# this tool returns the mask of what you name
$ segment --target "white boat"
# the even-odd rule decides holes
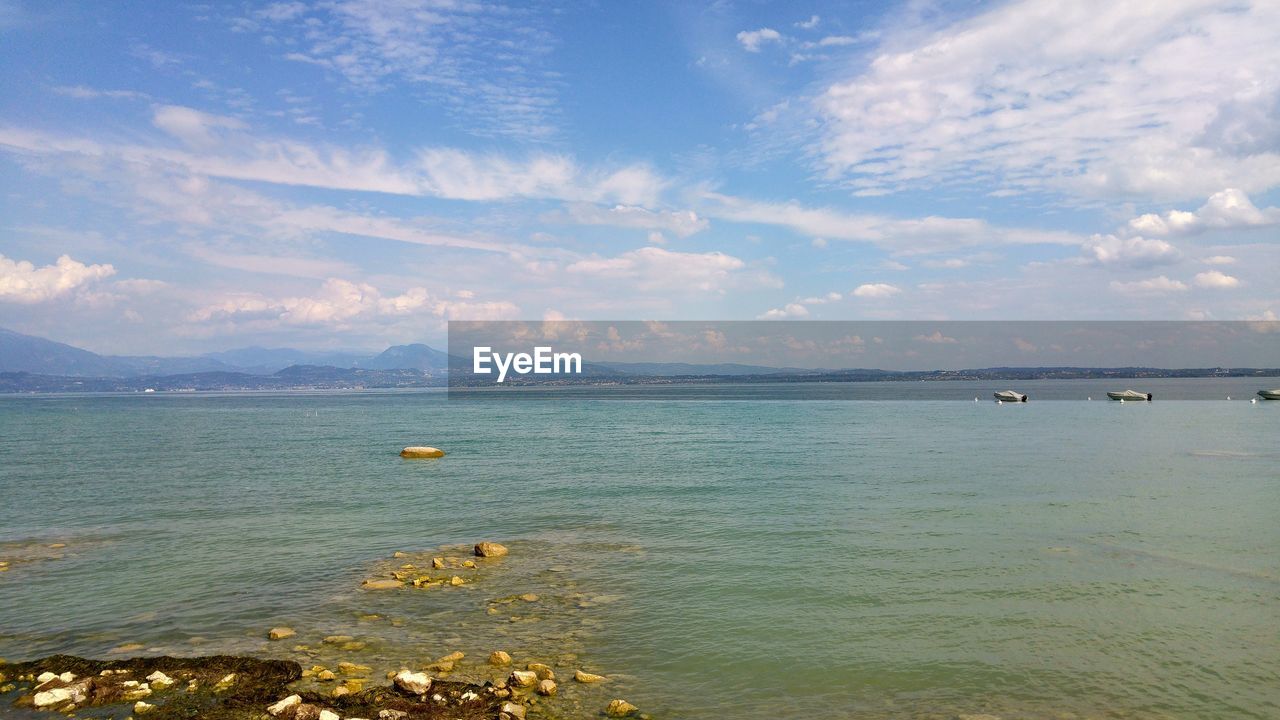
[[[1280,389],[1272,389],[1270,390],[1263,390],[1256,393],[1265,400],[1280,400]]]
[[[1129,389],[1119,392],[1108,392],[1107,395],[1111,400],[1128,401],[1149,401],[1153,399],[1152,393],[1142,393]]]
[[[1027,402],[1027,395],[1010,390],[995,392],[994,396],[997,401],[1004,402]]]

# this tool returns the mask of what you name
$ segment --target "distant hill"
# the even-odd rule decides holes
[[[106,356],[52,340],[0,329],[0,372],[66,377],[118,378],[153,377],[210,373],[233,373],[268,376],[294,366],[311,366],[345,369],[392,370],[405,369],[439,373],[448,370],[447,355],[424,344],[393,346],[378,354],[356,351],[310,351],[287,348],[249,347],[185,357],[137,356]]]
[[[446,371],[449,366],[449,356],[424,344],[394,345],[373,358],[357,362],[356,367],[385,370],[392,369],[410,369]]]
[[[120,376],[132,374],[128,365],[73,346],[33,336],[25,335],[0,328],[0,371],[23,372],[69,376]]]
[[[318,365],[345,368],[353,367],[368,359],[369,354],[356,351],[307,351],[290,348],[265,348],[255,346],[205,354],[201,357],[224,363],[228,367],[236,368],[244,372],[270,374],[293,365]]]

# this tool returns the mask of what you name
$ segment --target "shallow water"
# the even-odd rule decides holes
[[[474,661],[501,647],[521,661],[546,660],[564,677],[578,667],[612,676],[606,686],[563,686],[550,715],[594,717],[610,697],[624,697],[659,718],[919,717],[988,712],[1008,717],[1088,717],[1267,718],[1280,716],[1280,491],[1277,482],[1279,403],[1165,401],[1145,404],[1069,401],[1000,407],[990,402],[802,400],[840,391],[826,386],[773,391],[704,388],[674,400],[669,389],[631,390],[603,400],[567,393],[525,402],[447,400],[442,393],[30,397],[0,398],[0,557],[12,563],[0,576],[0,655],[14,660],[63,651],[100,656],[125,643],[141,643],[141,653],[257,652],[324,664],[350,659],[382,669],[421,664],[458,649],[469,656],[455,674],[478,679],[499,674]],[[512,556],[460,573],[467,585],[426,590],[363,591],[360,580],[463,551],[437,548],[482,539],[507,542]],[[1249,397],[1253,381],[1164,381],[1158,396]],[[434,444],[450,451],[441,461],[402,461],[395,453],[407,444]],[[1025,383],[1034,398],[1075,395],[1077,388]],[[266,642],[265,629],[285,623],[299,630],[289,642]],[[345,650],[321,637],[352,634],[365,647]],[[540,595],[533,604],[511,598],[527,591]],[[427,553],[392,560],[394,550]]]

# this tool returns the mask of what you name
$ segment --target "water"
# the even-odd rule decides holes
[[[0,400],[0,557],[13,563],[0,577],[0,655],[13,661],[61,651],[101,657],[124,643],[141,643],[143,653],[250,652],[326,664],[348,659],[384,669],[421,664],[456,649],[469,655],[455,675],[478,679],[501,675],[482,664],[492,648],[551,663],[563,677],[579,667],[612,677],[600,687],[563,682],[550,717],[595,717],[612,697],[624,697],[658,718],[944,717],[981,711],[1011,717],[1270,718],[1280,716],[1280,453],[1275,445],[1280,403],[1249,404],[1253,380],[1161,381],[1155,403],[1035,402],[1013,407],[984,402],[803,400],[843,392],[839,387],[640,389],[592,400],[575,390],[525,402],[447,400],[442,393],[9,397]],[[359,582],[435,555],[464,555],[438,547],[482,539],[505,541],[513,554],[465,575],[464,587],[368,591]],[[408,444],[434,444],[450,451],[442,461],[402,461],[395,453]],[[1051,382],[1019,384],[1033,399],[1074,394]],[[350,634],[366,645],[357,651],[319,642],[330,634]],[[284,623],[299,631],[289,642],[266,642],[265,629]],[[1178,395],[1238,398],[1232,402],[1158,401]],[[525,591],[539,594],[536,604],[510,598]]]

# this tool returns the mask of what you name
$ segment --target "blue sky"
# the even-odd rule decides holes
[[[1061,3],[1038,0],[1002,3],[511,3],[411,0],[246,3],[0,3],[0,325],[108,352],[178,354],[249,345],[376,349],[395,342],[440,342],[451,319],[1276,319],[1280,210],[1280,5],[1266,2]]]

